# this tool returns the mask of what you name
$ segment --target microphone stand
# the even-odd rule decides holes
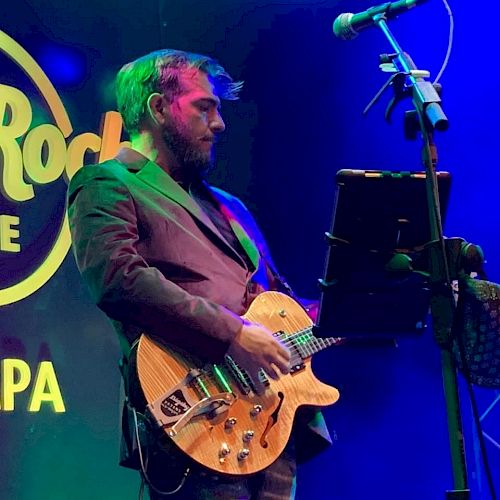
[[[405,130],[413,129],[415,134],[419,127],[423,139],[422,158],[426,172],[426,184],[431,237],[429,245],[429,264],[431,291],[431,313],[435,340],[441,351],[442,374],[446,404],[450,450],[451,454],[454,489],[446,492],[446,500],[470,500],[470,491],[467,484],[467,473],[456,370],[451,353],[452,339],[452,325],[455,308],[455,304],[442,226],[436,169],[438,159],[434,135],[434,130],[445,131],[448,127],[448,120],[440,105],[441,100],[435,87],[423,77],[427,77],[429,72],[418,70],[408,54],[404,52],[387,26],[386,18],[383,13],[373,15],[373,20],[389,41],[395,53],[384,57],[390,61],[397,72],[375,97],[365,110],[365,114],[390,83],[396,91],[386,113],[386,119],[389,120],[392,109],[402,98],[411,97],[415,110],[406,113],[405,122]]]

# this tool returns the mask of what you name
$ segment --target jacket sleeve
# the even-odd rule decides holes
[[[221,358],[242,325],[242,319],[227,309],[204,298],[192,295],[168,279],[157,269],[149,265],[138,252],[139,231],[135,204],[124,182],[119,179],[109,167],[99,165],[84,167],[73,178],[68,189],[68,212],[74,253],[78,267],[96,303],[111,319],[135,325],[149,334],[175,344],[203,357],[216,360]]]

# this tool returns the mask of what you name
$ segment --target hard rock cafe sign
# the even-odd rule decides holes
[[[74,135],[71,122],[64,105],[54,87],[42,69],[24,48],[4,32],[0,31],[0,54],[19,76],[19,85],[15,75],[10,72],[0,74],[0,308],[26,298],[46,284],[58,269],[69,251],[71,242],[68,221],[65,208],[65,184],[83,164],[86,152],[96,153],[96,161],[101,162],[114,156],[121,145],[122,121],[120,115],[112,110],[103,115],[99,135],[90,132]],[[65,412],[65,407],[52,361],[41,361],[34,372],[24,359],[0,359],[0,412],[14,411],[16,394],[27,391],[31,394],[27,409],[30,413],[39,411],[42,403],[50,404],[55,412]],[[46,118],[42,120],[33,112],[42,108]]]
[[[55,230],[51,241],[46,241],[46,233],[30,221],[23,221],[23,206],[29,204],[33,207],[37,197],[63,177],[67,182],[83,164],[85,153],[96,153],[96,160],[100,162],[113,157],[121,145],[122,122],[120,114],[112,110],[104,114],[99,135],[89,132],[74,136],[71,122],[63,103],[52,84],[42,69],[26,50],[4,32],[0,31],[0,57],[7,57],[31,81],[37,101],[48,109],[53,123],[34,123],[33,104],[24,92],[11,84],[4,84],[0,75],[0,269],[0,307],[24,299],[39,289],[50,280],[65,258],[70,248],[70,235],[68,221],[64,206],[64,195],[59,204],[59,220],[54,220],[53,214],[47,214],[49,220],[43,224]],[[40,241],[44,241],[42,256],[36,248],[36,235],[41,235]],[[23,253],[26,249],[26,257],[23,263]]]

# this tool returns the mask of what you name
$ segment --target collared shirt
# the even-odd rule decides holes
[[[220,210],[218,202],[202,182],[194,182],[189,185],[188,191],[191,196],[208,216],[224,238],[229,244],[241,257],[244,261],[248,269],[253,272],[255,268],[247,253],[233,231],[228,220]]]

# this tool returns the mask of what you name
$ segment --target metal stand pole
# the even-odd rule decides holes
[[[394,87],[399,94],[395,100],[411,96],[414,105],[423,139],[423,161],[425,165],[431,239],[429,250],[430,283],[432,288],[431,303],[431,311],[436,342],[441,350],[442,373],[448,422],[449,437],[454,485],[454,489],[446,492],[446,499],[451,500],[469,500],[470,494],[467,484],[467,474],[456,371],[451,354],[451,331],[455,307],[452,286],[446,252],[441,220],[436,170],[437,160],[437,150],[433,138],[434,130],[446,130],[449,122],[440,105],[441,100],[434,86],[423,78],[424,72],[418,70],[408,54],[404,52],[389,29],[383,14],[377,14],[372,18],[388,39],[395,52],[391,57],[394,65],[409,83],[404,83]]]

